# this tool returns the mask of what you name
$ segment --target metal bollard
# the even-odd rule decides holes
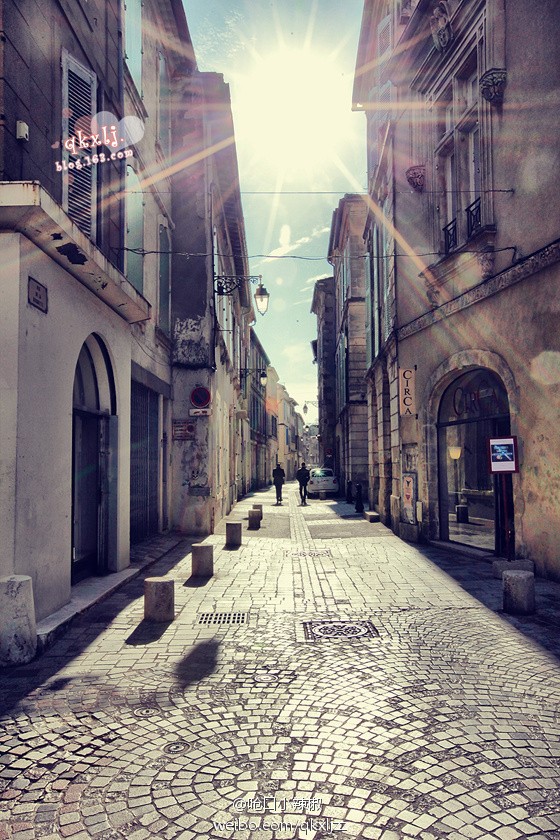
[[[364,513],[364,507],[362,495],[362,487],[361,483],[356,483],[356,497],[355,508],[356,512],[360,513]]]

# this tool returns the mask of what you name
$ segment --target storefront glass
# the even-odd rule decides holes
[[[475,369],[461,376],[450,385],[444,394],[441,402],[438,425],[440,507],[440,535],[442,539],[470,545],[500,554],[504,548],[506,521],[512,520],[510,480],[499,485],[489,471],[488,456],[488,438],[509,434],[509,411],[507,394],[501,380],[487,369]]]

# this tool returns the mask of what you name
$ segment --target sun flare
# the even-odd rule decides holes
[[[237,138],[240,147],[250,150],[255,161],[263,163],[270,169],[287,175],[315,171],[330,163],[346,142],[350,142],[352,125],[350,82],[338,68],[332,56],[307,49],[294,49],[282,48],[273,54],[255,58],[252,74],[236,77],[234,84],[234,102]],[[348,113],[347,119],[333,114]]]

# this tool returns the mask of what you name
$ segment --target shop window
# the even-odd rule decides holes
[[[442,538],[501,554],[507,542],[506,523],[513,522],[513,507],[510,477],[498,484],[496,477],[490,473],[488,459],[488,441],[490,437],[508,435],[510,431],[509,409],[507,393],[499,377],[489,370],[475,369],[459,377],[448,387],[441,401],[438,423],[440,509],[440,529]]]

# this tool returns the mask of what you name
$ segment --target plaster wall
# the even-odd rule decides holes
[[[417,421],[411,418],[401,425],[401,442],[404,447],[418,445],[419,498],[426,506],[425,532],[431,537],[438,537],[437,486],[437,461],[434,441],[439,403],[444,390],[459,373],[473,366],[487,367],[498,373],[508,391],[512,433],[519,437],[520,473],[513,476],[517,555],[533,558],[538,572],[560,580],[560,510],[557,501],[560,491],[560,448],[558,444],[558,419],[560,408],[560,305],[557,294],[560,266],[556,264],[501,292],[402,340],[399,344],[399,366],[418,366],[416,384],[419,417]]]
[[[0,243],[2,250],[2,261],[0,265],[0,281],[2,289],[2,306],[0,306],[0,537],[2,549],[0,553],[0,577],[14,574],[16,487],[16,467],[19,359],[18,352],[20,323],[19,314],[19,234],[4,233],[0,237]]]
[[[19,339],[15,359],[11,358],[18,377],[11,379],[8,405],[11,409],[12,435],[9,441],[13,445],[13,403],[17,398],[17,421],[14,542],[12,567],[13,573],[32,576],[37,618],[41,619],[62,606],[70,597],[72,485],[72,391],[77,359],[84,342],[93,331],[104,340],[111,358],[115,380],[119,422],[118,441],[118,511],[116,555],[109,558],[109,569],[115,571],[129,564],[129,530],[130,339],[128,325],[84,287],[23,237],[12,234],[0,234],[1,248],[8,247],[11,258],[0,267],[1,284],[12,306],[18,294]],[[48,288],[48,313],[44,313],[27,303],[27,276],[31,276]]]

